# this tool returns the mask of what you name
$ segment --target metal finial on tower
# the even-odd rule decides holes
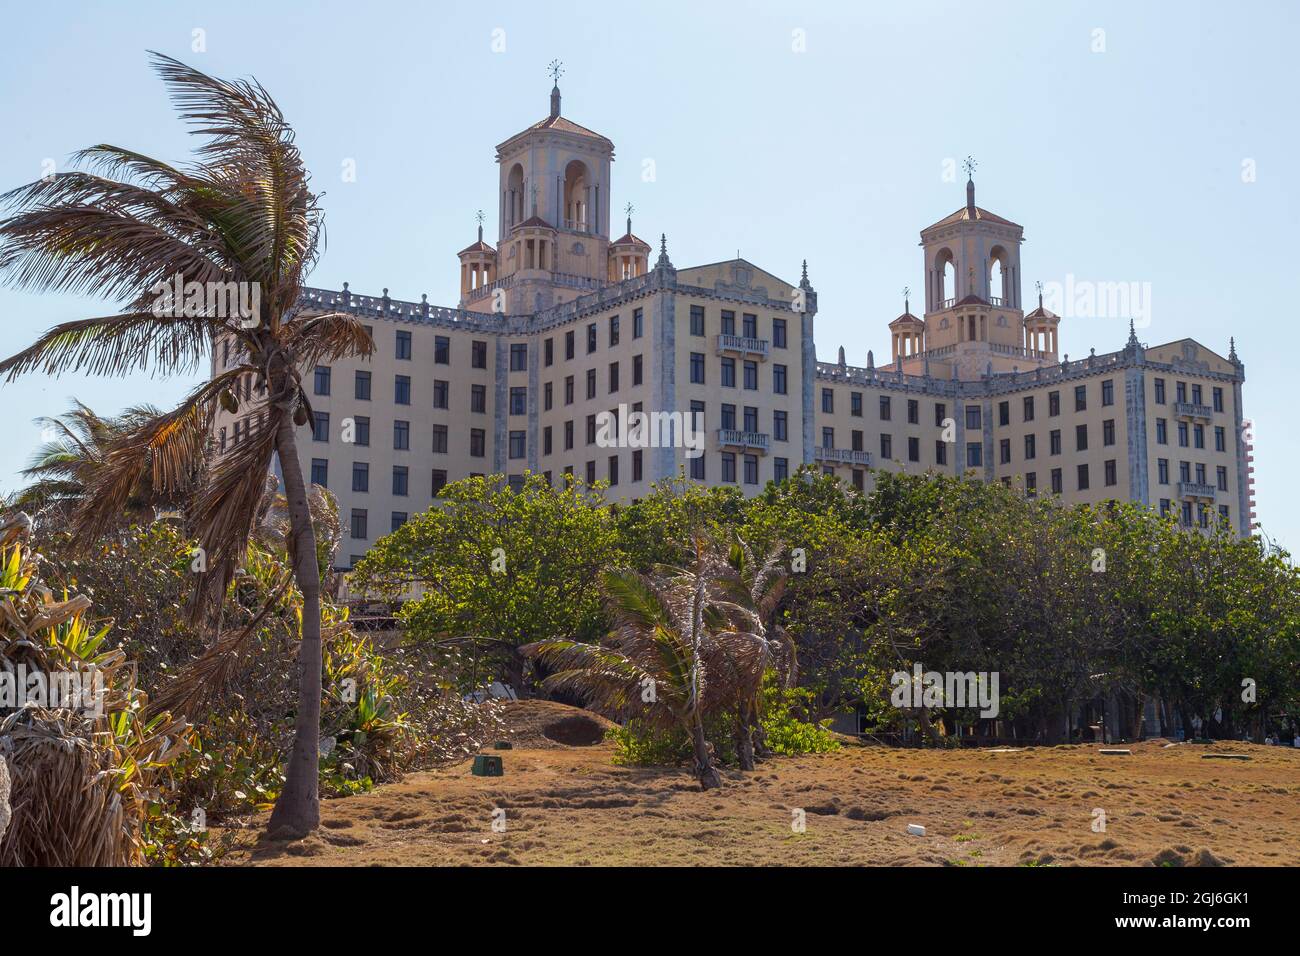
[[[974,194],[973,173],[977,166],[977,162],[973,157],[968,155],[963,163],[963,167],[968,174],[967,191],[967,209],[971,218],[974,218],[975,202]]]
[[[1130,318],[1130,327],[1129,336],[1126,345],[1128,349],[1138,349],[1140,344],[1136,336],[1134,322],[1132,318]]]
[[[556,59],[551,61],[547,68],[547,72],[553,79],[553,88],[551,92],[551,109],[550,114],[551,118],[557,118],[560,114],[560,92],[558,86],[558,79],[564,73],[561,60]]]
[[[905,301],[905,310],[904,314],[910,314],[910,302],[909,304],[910,287],[905,286],[902,291]]]
[[[1038,295],[1038,299],[1039,309],[1042,310],[1043,306],[1043,283],[1040,281],[1036,281],[1035,285]]]
[[[1230,337],[1230,343],[1229,360],[1235,363],[1239,360],[1235,349],[1235,337]]]
[[[485,220],[485,215],[482,209],[479,209],[475,216],[478,228],[478,240],[482,243],[483,233],[483,224]]]
[[[627,234],[631,236],[632,230],[632,215],[634,211],[634,207],[633,203],[629,202],[625,205],[625,212],[627,219]]]

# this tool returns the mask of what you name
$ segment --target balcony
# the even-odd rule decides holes
[[[769,436],[765,433],[723,428],[718,430],[718,442],[722,449],[732,448],[744,451],[754,451],[767,452],[769,445]]]
[[[1216,494],[1216,489],[1214,485],[1206,483],[1178,481],[1178,493],[1180,497],[1205,498],[1213,499]]]
[[[815,461],[865,466],[871,467],[871,453],[867,451],[848,449],[819,447],[814,450]]]
[[[769,349],[768,340],[727,334],[720,334],[717,338],[715,354],[733,353],[742,356],[757,356],[761,362],[767,359]]]
[[[1212,417],[1213,412],[1211,407],[1206,405],[1187,402],[1174,402],[1175,415],[1179,417],[1203,419],[1209,421]]]

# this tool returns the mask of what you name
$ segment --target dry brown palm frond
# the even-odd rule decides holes
[[[329,363],[348,356],[369,356],[374,350],[373,338],[363,323],[354,316],[341,313],[330,313],[306,318],[295,318],[285,326],[285,348],[300,356],[300,365],[306,369],[321,363]]]
[[[198,367],[210,346],[211,322],[207,318],[161,317],[150,311],[144,311],[70,321],[51,328],[27,348],[0,362],[0,373],[10,382],[25,373],[36,372],[55,377],[65,371],[114,376],[151,369],[154,375],[189,372]]]

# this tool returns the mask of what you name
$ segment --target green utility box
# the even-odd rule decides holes
[[[493,746],[495,750],[510,750],[514,748],[512,742],[504,740],[497,740]]]
[[[478,776],[503,776],[503,762],[501,756],[480,754],[475,756],[472,768],[472,774]]]

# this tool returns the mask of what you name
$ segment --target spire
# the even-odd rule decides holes
[[[1230,337],[1230,341],[1229,360],[1235,364],[1239,362],[1237,354],[1235,350],[1235,337]]]
[[[800,289],[809,290],[812,288],[808,276],[806,258],[802,262],[802,271],[800,283]]]
[[[558,84],[558,78],[563,72],[561,61],[557,60],[552,61],[548,66],[548,73],[553,77],[553,88],[551,92],[550,105],[550,118],[554,119],[560,116],[561,100],[561,96]]]
[[[966,189],[967,193],[967,214],[970,219],[974,219],[976,215],[975,210],[975,189],[973,181],[973,172],[977,165],[973,157],[968,156],[964,162],[964,167],[968,174],[968,180]]]
[[[656,263],[656,269],[672,269],[673,267],[668,255],[666,247],[666,234],[661,234],[661,247],[660,254]]]

